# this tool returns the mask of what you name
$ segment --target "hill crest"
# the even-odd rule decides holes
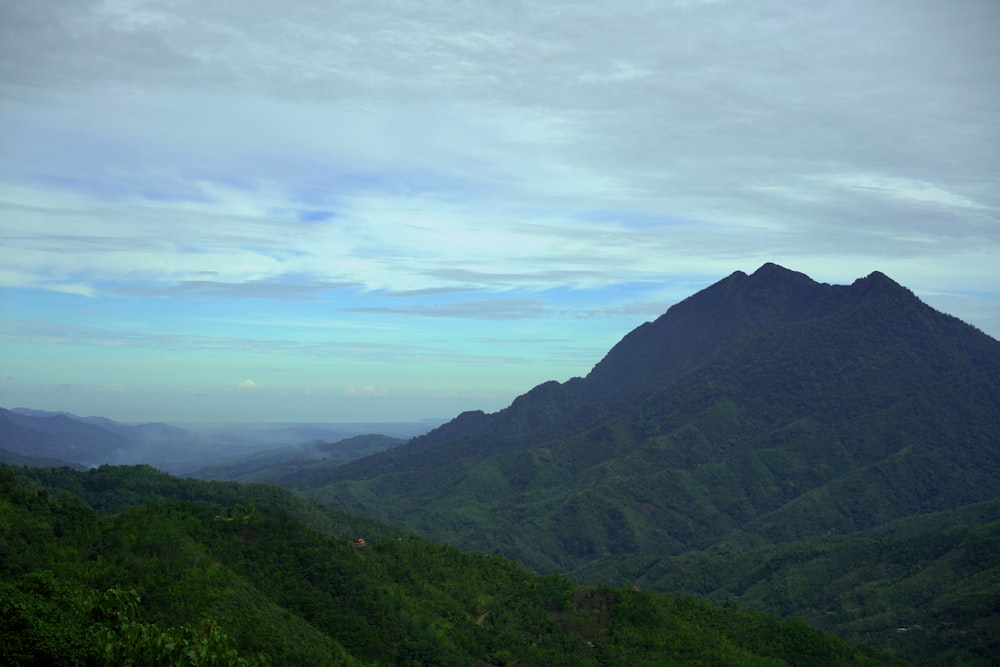
[[[913,514],[947,509],[1000,496],[1000,344],[977,329],[924,304],[912,292],[877,270],[849,285],[828,285],[771,263],[750,274],[736,272],[671,307],[664,314],[626,334],[585,377],[539,384],[496,413],[470,412],[398,448],[332,469],[321,479],[283,481],[318,500],[335,500],[353,510],[396,521],[467,548],[495,550],[543,569],[572,569],[607,551],[622,554],[654,549],[666,554],[703,547],[733,530],[747,534],[738,540],[783,541],[828,531],[847,533]],[[524,543],[504,533],[527,520],[549,532]],[[466,522],[470,505],[478,518]]]
[[[892,318],[928,318],[962,325],[961,336],[975,335],[976,329],[929,307],[907,289],[877,270],[847,285],[829,285],[773,263],[766,263],[751,274],[738,271],[677,303],[653,321],[644,323],[624,336],[583,378],[544,382],[515,398],[509,406],[495,413],[469,411],[393,451],[356,461],[336,473],[338,478],[376,474],[385,466],[415,470],[438,465],[437,457],[426,457],[426,452],[439,448],[441,458],[476,459],[524,448],[540,446],[592,426],[616,412],[674,384],[703,365],[736,349],[807,323],[814,329],[847,317],[863,321],[873,330],[890,326]]]

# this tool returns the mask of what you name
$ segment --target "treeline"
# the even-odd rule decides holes
[[[105,467],[85,472],[1,466],[0,479],[0,664],[80,665],[159,664],[236,665],[242,664],[391,665],[786,665],[898,664],[869,649],[855,647],[796,622],[636,589],[582,586],[558,575],[541,577],[510,561],[433,544],[383,524],[324,510],[273,487],[198,482],[173,478],[146,467]]]

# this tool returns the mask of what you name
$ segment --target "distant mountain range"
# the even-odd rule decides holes
[[[0,409],[0,448],[33,460],[59,461],[65,464],[88,466],[117,460],[121,452],[128,449],[132,443],[122,435],[66,413],[54,413],[23,409],[12,410]]]
[[[223,470],[220,466],[239,464],[240,468],[232,471],[231,479],[256,481],[313,466],[324,467],[341,463],[405,442],[404,438],[382,435],[365,437],[372,429],[389,431],[404,436],[422,432],[435,423],[333,424],[237,424],[208,426],[193,430],[162,423],[126,424],[98,416],[82,417],[69,413],[20,408],[0,409],[0,461],[20,465],[90,467],[104,464],[127,465],[139,463],[150,464],[172,473],[197,474],[201,468],[212,467],[201,477]]]

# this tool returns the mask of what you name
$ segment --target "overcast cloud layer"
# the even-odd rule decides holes
[[[0,0],[0,362],[4,367],[0,404],[98,413],[123,419],[271,419],[340,421],[451,416],[461,409],[497,409],[538,382],[584,374],[621,335],[680,299],[732,272],[774,261],[825,282],[843,283],[880,269],[935,306],[1000,337],[1000,5],[992,0],[569,2],[369,2]]]

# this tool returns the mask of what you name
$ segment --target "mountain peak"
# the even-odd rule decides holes
[[[758,278],[763,277],[780,276],[784,277],[799,276],[805,276],[805,274],[793,271],[772,262],[766,262],[750,275]]]
[[[793,286],[812,285],[818,285],[815,281],[806,274],[792,270],[771,262],[767,262],[761,266],[749,276],[749,282],[751,285],[768,284]]]
[[[892,295],[901,298],[914,297],[913,292],[896,282],[880,271],[874,271],[865,277],[854,281],[849,288],[853,293],[858,294],[863,298]]]

